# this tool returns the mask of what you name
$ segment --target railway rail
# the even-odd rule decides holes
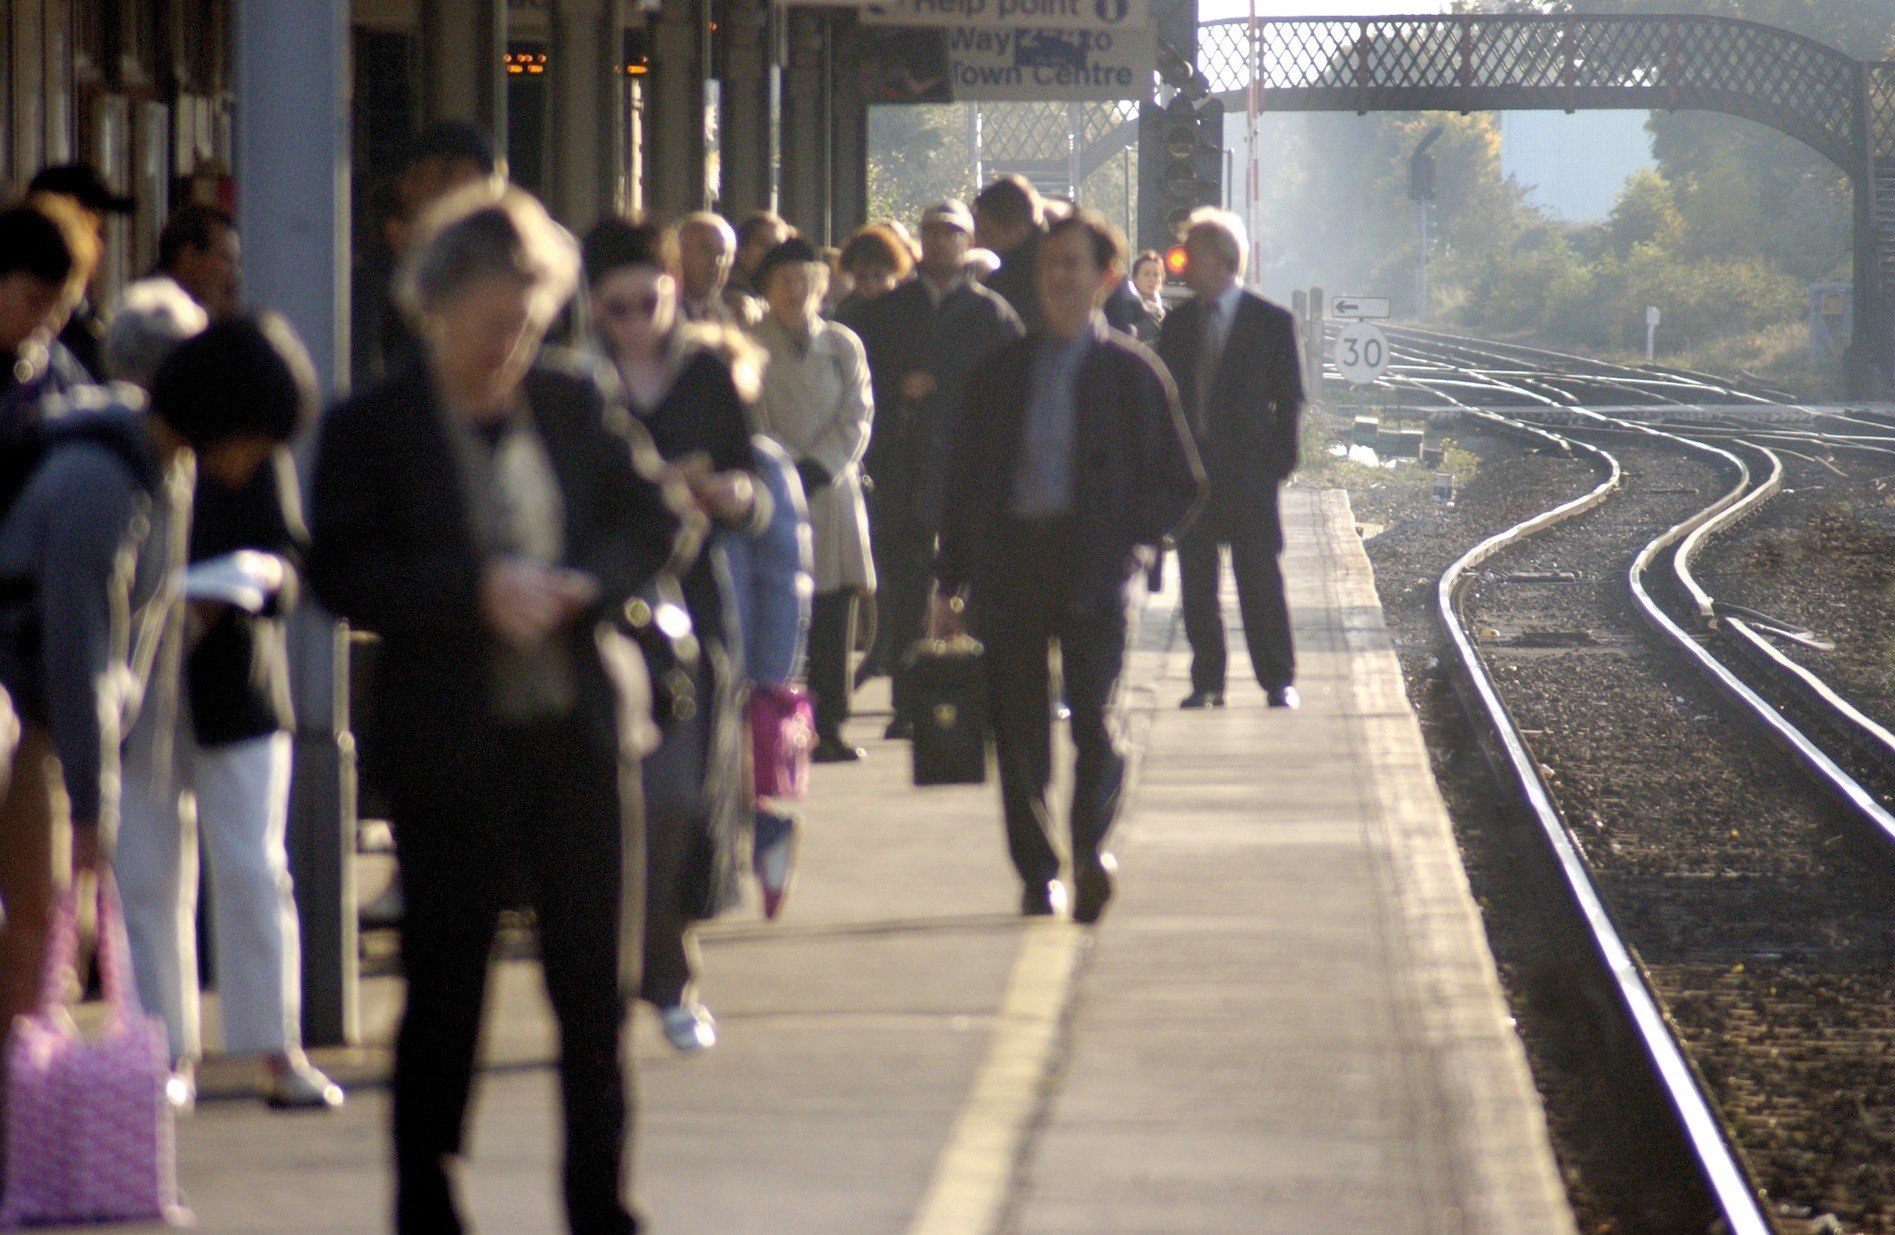
[[[1440,574],[1436,602],[1468,713],[1541,840],[1546,879],[1587,957],[1593,1002],[1616,1011],[1645,1083],[1632,1103],[1664,1124],[1650,1159],[1686,1177],[1655,1190],[1673,1197],[1661,1218],[1644,1197],[1644,1220],[1671,1226],[1721,1220],[1728,1231],[1785,1230],[1794,1210],[1833,1210],[1863,1231],[1895,1231],[1895,1176],[1886,1167],[1895,1102],[1895,1007],[1888,975],[1895,948],[1894,748],[1884,727],[1775,640],[1802,638],[1806,661],[1822,640],[1706,588],[1701,565],[1783,491],[1786,454],[1801,474],[1822,469],[1835,449],[1868,459],[1895,449],[1895,430],[1868,417],[1781,406],[1768,392],[1699,375],[1658,372],[1397,327],[1389,382],[1408,403],[1445,409],[1589,462],[1597,471],[1593,487],[1484,537]],[[1703,574],[1720,592],[1730,572],[1721,564]]]

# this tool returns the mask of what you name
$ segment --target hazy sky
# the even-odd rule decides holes
[[[1447,7],[1445,0],[1257,0],[1257,16],[1357,16],[1392,13],[1434,13],[1442,11]],[[1249,0],[1199,0],[1200,20],[1249,16]]]

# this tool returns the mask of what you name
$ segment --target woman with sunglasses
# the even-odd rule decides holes
[[[597,339],[618,379],[625,403],[650,435],[675,478],[687,486],[700,509],[719,527],[752,535],[768,525],[771,505],[757,483],[746,405],[755,392],[755,368],[747,340],[723,327],[683,323],[678,315],[675,233],[657,224],[613,218],[599,223],[584,239],[582,251]],[[644,968],[640,996],[657,1008],[668,1041],[679,1051],[705,1050],[715,1044],[715,1022],[697,997],[686,935],[689,923],[716,913],[731,870],[729,842],[749,801],[742,785],[734,649],[742,645],[729,631],[734,613],[716,555],[706,551],[691,564],[681,583],[702,650],[697,697],[711,704],[672,725],[660,748],[644,762],[648,859]]]

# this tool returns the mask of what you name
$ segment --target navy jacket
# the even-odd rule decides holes
[[[1149,349],[1094,318],[1095,341],[1077,377],[1073,510],[1076,544],[1074,603],[1087,609],[1122,603],[1124,585],[1136,568],[1135,547],[1156,544],[1183,521],[1202,497],[1203,477],[1170,377]],[[1003,346],[970,376],[948,443],[944,507],[935,576],[945,592],[967,587],[976,594],[1005,589],[1009,581],[999,576],[994,548],[1003,533],[1024,433],[1032,360],[1041,336],[1031,335]]]

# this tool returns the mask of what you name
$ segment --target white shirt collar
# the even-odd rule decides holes
[[[1216,311],[1220,318],[1229,321],[1242,294],[1242,284],[1234,280],[1230,285],[1216,296],[1213,301]]]

